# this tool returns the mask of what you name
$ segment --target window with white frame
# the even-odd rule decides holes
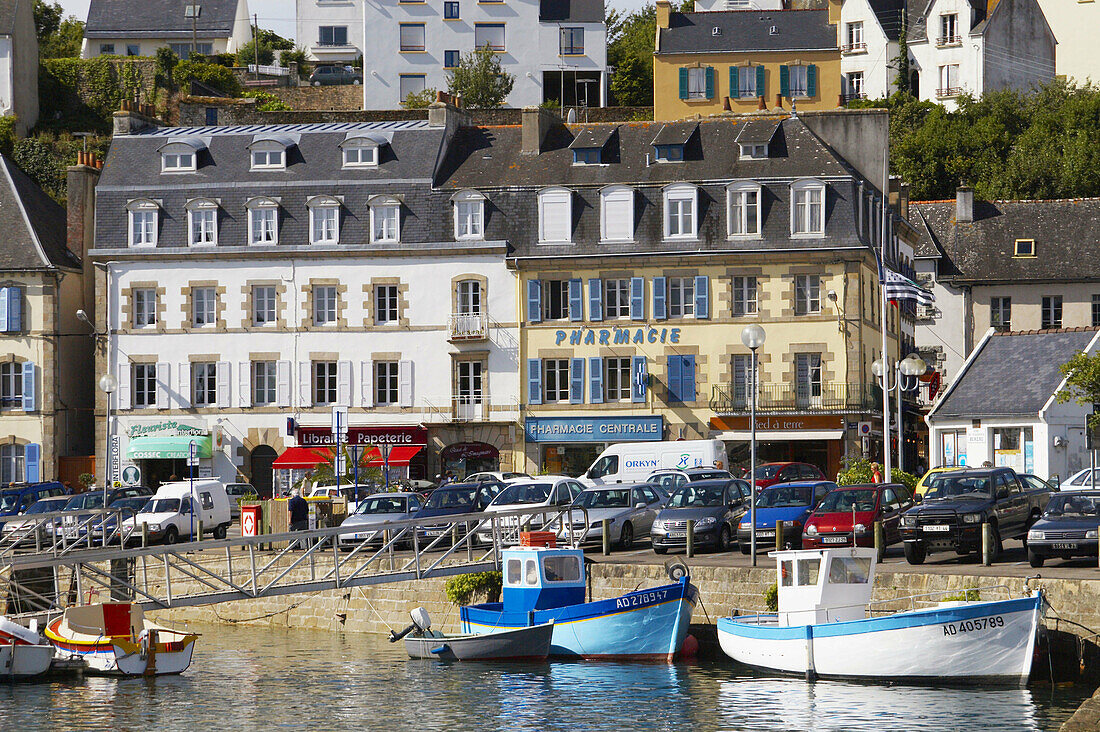
[[[313,401],[315,406],[322,406],[335,404],[337,400],[337,361],[316,361],[312,363],[313,379]]]
[[[395,285],[380,285],[375,287],[375,324],[397,323],[399,319],[399,287]]]
[[[484,216],[485,196],[475,191],[464,191],[457,194],[453,199],[455,220],[454,225],[456,239],[479,239],[484,238]]]
[[[630,314],[630,280],[625,278],[604,279],[604,309],[605,317],[609,319],[620,318],[628,318]]]
[[[707,99],[707,94],[706,83],[707,67],[696,67],[687,69],[687,99]]]
[[[133,201],[129,205],[129,216],[130,246],[134,247],[149,246],[156,246],[158,230],[158,205],[150,200]]]
[[[631,357],[611,357],[604,359],[605,369],[605,401],[631,401]]]
[[[476,315],[482,313],[482,295],[481,282],[477,280],[462,280],[457,283],[457,290],[456,295],[458,311],[458,315]]]
[[[339,239],[339,201],[327,196],[313,199],[308,203],[309,209],[310,244],[337,244]]]
[[[459,406],[478,405],[482,404],[485,396],[484,389],[485,375],[487,371],[487,365],[485,361],[479,360],[463,360],[455,362],[456,370],[456,398]]]
[[[193,246],[215,245],[217,241],[217,203],[213,201],[203,200],[188,202],[189,242]]]
[[[196,170],[196,151],[188,145],[179,143],[165,145],[161,150],[162,172],[192,172]]]
[[[750,237],[759,236],[761,228],[760,223],[761,210],[760,201],[761,186],[754,184],[734,184],[727,189],[728,209],[728,236],[733,237]]]
[[[1056,329],[1062,327],[1063,300],[1063,296],[1043,296],[1041,300],[1041,327],[1044,329]]]
[[[668,313],[670,318],[682,318],[694,316],[695,291],[693,277],[669,277],[668,282],[669,291],[668,304]]]
[[[252,144],[251,150],[251,169],[256,170],[273,170],[286,169],[286,149],[283,144],[275,141],[265,141]]]
[[[394,405],[398,403],[399,395],[399,361],[377,361],[374,365],[375,389],[375,404],[379,406]]]
[[[680,184],[667,187],[664,192],[664,235],[666,239],[674,239],[678,238],[691,239],[695,238],[697,221],[696,213],[697,203],[697,190],[695,186],[686,184]]]
[[[801,353],[796,355],[796,383],[797,397],[801,400],[820,398],[822,394],[822,358],[820,353]]]
[[[757,278],[752,276],[735,276],[732,281],[733,295],[733,302],[732,307],[733,315],[739,317],[756,315],[758,311]]]
[[[131,404],[134,409],[156,407],[156,365],[149,363],[137,363],[131,365],[132,381],[132,389]]]
[[[958,13],[947,13],[940,16],[940,35],[938,39],[938,45],[944,45],[961,43],[961,38],[959,34]]]
[[[343,161],[343,167],[347,168],[364,167],[373,167],[378,165],[379,154],[379,147],[373,140],[361,139],[351,139],[345,142],[342,147]]]
[[[192,378],[192,405],[197,406],[215,406],[217,402],[217,362],[197,362],[191,364]]]
[[[739,159],[746,160],[768,159],[768,145],[757,143],[741,143],[739,146]]]
[[[157,294],[155,288],[136,288],[131,291],[133,310],[133,327],[138,328],[155,326],[157,322]]]
[[[313,325],[326,325],[335,323],[337,319],[337,302],[338,296],[337,287],[333,285],[317,285],[312,288],[313,300]]]
[[[624,186],[612,186],[601,190],[601,240],[606,241],[629,241],[634,239],[634,189]]]
[[[277,400],[277,361],[253,361],[252,366],[252,405],[257,406],[262,406],[275,404]]]
[[[864,71],[853,71],[846,74],[847,90],[847,97],[850,99],[860,99],[865,97],[864,86]]]
[[[252,325],[257,326],[267,326],[274,325],[276,321],[276,287],[272,285],[257,285],[252,287]]]
[[[816,275],[796,275],[795,280],[795,315],[803,315],[820,313],[821,309],[820,300],[820,277]]]
[[[570,381],[569,368],[570,359],[543,359],[543,380],[544,390],[543,399],[545,403],[558,402],[568,402]]]
[[[572,196],[571,191],[561,188],[553,188],[541,191],[538,195],[539,221],[539,241],[545,243],[566,243],[571,241],[572,223],[572,214],[571,210]]]
[[[400,204],[397,200],[390,197],[378,197],[370,203],[371,239],[372,243],[394,243],[400,240]]]
[[[959,64],[949,64],[939,66],[939,73],[940,85],[937,91],[937,96],[943,97],[957,96],[961,90],[959,84]]]
[[[248,203],[249,243],[253,245],[278,244],[278,203],[270,199],[258,199]]]
[[[792,235],[823,235],[825,226],[825,185],[819,181],[800,181],[792,185],[791,229]]]
[[[739,98],[752,98],[758,96],[757,85],[757,67],[747,66],[738,68],[737,80],[738,82],[738,94]]]
[[[216,317],[217,293],[215,287],[196,287],[191,289],[192,301],[192,327],[199,327],[212,326],[216,324]]]
[[[751,356],[743,354],[736,354],[732,356],[733,390],[733,399],[735,404],[743,407],[747,403],[752,381],[752,371]]]
[[[23,366],[22,362],[9,361],[0,363],[0,407],[12,408],[11,407],[19,408],[23,407]]]
[[[0,483],[19,483],[25,481],[25,446],[17,444],[5,444],[0,447]]]
[[[808,88],[808,66],[804,65],[792,65],[788,67],[789,71],[789,94],[791,98],[805,97],[809,95]]]
[[[867,50],[864,40],[864,32],[863,21],[855,21],[847,23],[847,42],[845,46],[842,50],[849,52],[855,52]]]

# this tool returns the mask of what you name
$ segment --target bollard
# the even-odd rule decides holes
[[[982,522],[981,539],[982,544],[981,549],[982,564],[985,566],[991,566],[992,562],[992,552],[991,541],[992,537],[990,524],[987,522]]]
[[[886,544],[883,525],[881,520],[876,520],[874,523],[874,547],[876,550],[877,557],[880,559],[884,557]]]
[[[142,532],[141,545],[143,549],[148,546],[148,522],[142,522]]]
[[[692,519],[688,519],[686,526],[686,556],[690,558],[694,557],[694,533],[695,521]]]
[[[199,520],[197,524],[197,536],[192,538],[196,541],[201,542],[204,532],[203,521]]]
[[[457,524],[453,525],[451,530],[452,536],[452,547],[457,546],[458,542],[458,528]]]
[[[606,556],[611,554],[610,519],[604,519],[601,521],[602,531],[602,553]]]
[[[782,551],[784,548],[783,541],[784,543],[784,522],[777,520],[775,526],[775,547],[777,551]]]

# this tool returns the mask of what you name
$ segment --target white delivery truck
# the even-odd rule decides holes
[[[174,544],[183,537],[193,538],[193,534],[197,534],[200,521],[204,533],[211,532],[216,539],[224,539],[231,522],[231,510],[228,497],[224,484],[217,480],[200,479],[192,481],[169,482],[161,485],[142,510],[133,518],[123,522],[123,533],[129,544],[141,541],[142,523],[148,524],[148,537],[150,541],[162,541],[167,544]]]
[[[579,480],[587,486],[616,483],[643,482],[653,470],[660,468],[676,468],[683,469],[701,467],[727,468],[727,458],[725,445],[720,439],[706,440],[620,443],[607,447]]]

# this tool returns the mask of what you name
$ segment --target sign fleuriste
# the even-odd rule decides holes
[[[531,442],[581,442],[658,441],[662,440],[664,431],[663,416],[648,416],[646,417],[587,417],[577,418],[555,417],[527,417],[525,424],[526,439]]]
[[[204,427],[182,423],[175,420],[166,420],[158,423],[131,425],[127,431],[127,436],[132,439],[140,437],[153,436],[163,437],[170,436],[206,436],[210,434],[210,430]]]
[[[351,446],[384,445],[427,445],[427,430],[419,426],[368,427],[364,426],[348,426],[340,443]],[[298,426],[296,433],[298,445],[304,447],[334,446],[336,442],[331,426],[321,427],[312,427]]]

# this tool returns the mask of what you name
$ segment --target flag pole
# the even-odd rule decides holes
[[[884,153],[881,227],[880,244],[878,255],[880,294],[880,316],[882,359],[881,387],[882,391],[883,445],[883,478],[886,483],[891,482],[890,414],[889,393],[890,362],[888,356],[887,323],[887,311],[888,303],[886,295],[885,253],[887,229],[889,175],[888,168],[889,142],[888,137]]]

